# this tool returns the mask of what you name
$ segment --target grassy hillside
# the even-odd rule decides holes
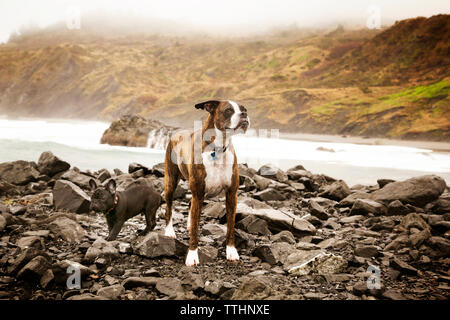
[[[96,33],[90,29],[70,30],[55,28],[37,33],[27,33],[0,47],[0,113],[38,116],[114,119],[123,114],[137,113],[180,126],[193,126],[191,121],[203,115],[192,106],[203,99],[224,98],[237,100],[248,106],[254,127],[277,128],[289,131],[395,137],[417,139],[448,140],[450,136],[450,105],[448,96],[450,85],[450,15],[439,15],[428,19],[420,18],[402,21],[382,31],[360,30],[345,30],[341,27],[334,30],[291,30],[266,36],[241,39],[212,39],[208,37],[181,37],[144,34],[108,35]]]

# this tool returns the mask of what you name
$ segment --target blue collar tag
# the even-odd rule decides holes
[[[211,154],[212,160],[217,160],[218,159],[216,155],[216,153],[214,150]]]

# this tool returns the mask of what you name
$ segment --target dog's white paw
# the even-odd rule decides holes
[[[239,260],[239,255],[235,247],[233,246],[227,246],[226,249],[226,256],[228,260],[235,261]]]
[[[173,226],[172,220],[170,220],[169,224],[166,226],[165,231],[165,236],[176,239],[176,236]]]
[[[189,250],[186,259],[186,263],[185,261],[186,266],[191,266],[198,265],[199,263],[198,253],[198,249],[194,249],[196,250]]]

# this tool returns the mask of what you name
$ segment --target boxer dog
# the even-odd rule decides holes
[[[165,235],[174,238],[176,237],[173,227],[172,214],[172,204],[174,192],[181,177],[183,177],[188,183],[192,196],[187,228],[190,236],[188,253],[186,259],[186,265],[191,266],[199,264],[198,251],[198,233],[200,216],[204,199],[208,197],[214,197],[224,190],[226,195],[226,217],[227,221],[226,244],[226,259],[231,260],[239,260],[239,256],[234,243],[234,229],[237,200],[237,192],[239,184],[239,174],[236,155],[230,138],[237,133],[245,133],[250,125],[250,121],[245,107],[233,101],[225,100],[218,101],[212,100],[196,104],[195,108],[204,110],[209,113],[201,129],[192,131],[186,130],[178,132],[172,136],[166,150],[165,163],[164,189],[166,205],[166,211],[165,218],[166,222]]]

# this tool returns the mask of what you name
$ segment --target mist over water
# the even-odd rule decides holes
[[[434,173],[442,176],[450,185],[450,152],[435,152],[431,150],[399,146],[375,145],[366,145],[347,143],[319,142],[294,140],[250,137],[241,135],[233,137],[233,143],[235,147],[239,163],[246,163],[257,170],[263,164],[271,163],[285,170],[299,164],[314,173],[321,173],[344,180],[350,185],[360,184],[375,184],[378,178],[388,178],[399,180],[421,175]],[[110,123],[91,121],[59,120],[18,120],[0,119],[0,162],[19,160],[37,161],[42,152],[51,151],[59,157],[82,170],[98,170],[104,168],[111,170],[117,168],[127,173],[128,163],[135,162],[150,166],[164,161],[164,151],[159,142],[158,149],[111,146],[98,143],[102,135]]]

